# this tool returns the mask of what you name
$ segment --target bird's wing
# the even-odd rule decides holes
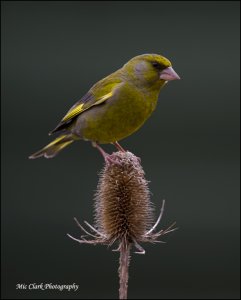
[[[111,98],[115,93],[118,87],[121,85],[122,81],[118,80],[113,80],[111,81],[106,78],[100,81],[96,84],[74,105],[73,105],[57,126],[56,128],[49,133],[50,135],[56,132],[60,131],[64,129],[79,115],[83,112],[92,107],[100,104]]]

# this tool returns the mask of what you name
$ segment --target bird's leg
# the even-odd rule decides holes
[[[118,150],[122,152],[126,152],[126,151],[117,141],[112,143]]]
[[[99,146],[96,142],[92,142],[93,147],[98,148],[96,149],[100,152],[104,159],[107,164],[110,163],[116,164],[117,162],[113,159],[111,158],[111,154],[110,156],[107,152],[105,152],[103,148]]]
[[[103,157],[105,161],[107,161],[107,157],[110,155],[104,151],[104,149],[95,142],[92,142],[93,147],[97,148],[97,149],[101,154]]]

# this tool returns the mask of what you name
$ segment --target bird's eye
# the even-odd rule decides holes
[[[156,69],[160,70],[161,69],[161,65],[157,62],[152,62],[153,67]]]

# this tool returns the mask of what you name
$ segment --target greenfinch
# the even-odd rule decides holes
[[[76,140],[89,140],[95,146],[105,155],[104,151],[98,144],[113,143],[119,150],[124,151],[118,142],[138,130],[150,116],[156,107],[159,94],[162,87],[169,81],[180,78],[173,68],[170,61],[166,58],[160,55],[154,54],[145,54],[134,57],[130,60],[121,68],[93,85],[91,89],[75,104],[70,109],[62,119],[55,129],[50,132],[49,135],[56,133],[60,135],[57,138],[42,149],[28,157],[34,159],[42,156],[47,158],[51,158],[55,156],[64,148]]]

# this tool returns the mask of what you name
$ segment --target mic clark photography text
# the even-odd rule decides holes
[[[57,290],[61,291],[65,290],[70,291],[77,291],[79,287],[79,285],[75,284],[76,283],[70,284],[63,284],[43,283],[38,284],[36,283],[24,284],[26,283],[19,283],[16,285],[16,289],[23,290]]]

